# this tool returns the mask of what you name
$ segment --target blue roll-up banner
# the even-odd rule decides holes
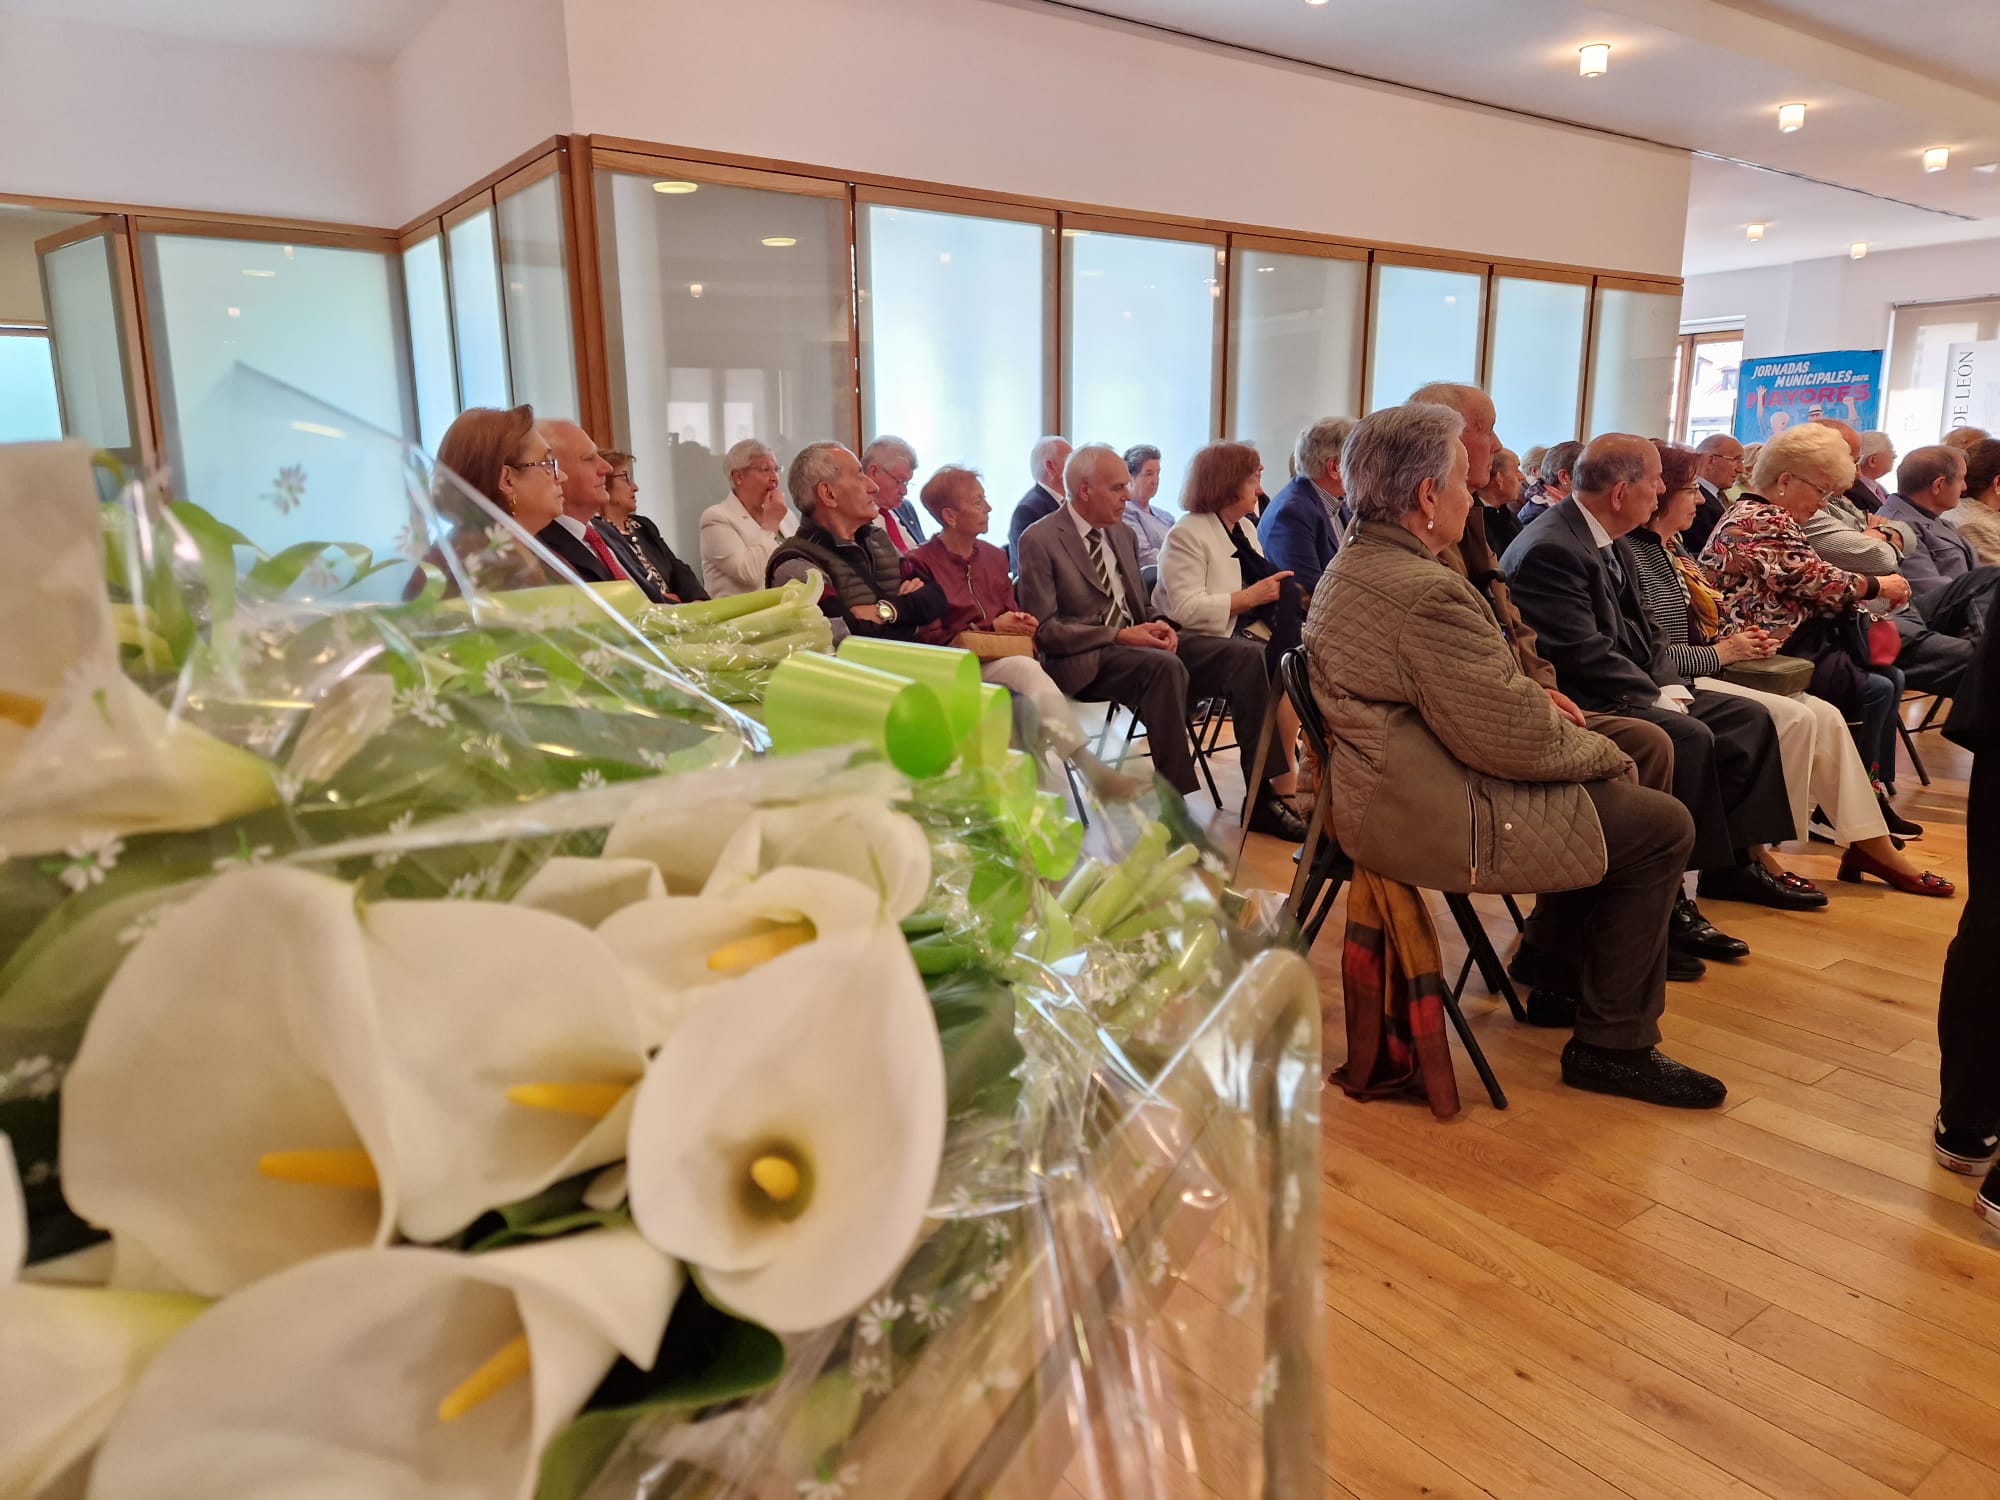
[[[1787,428],[1821,416],[1838,418],[1865,432],[1880,427],[1882,350],[1813,353],[1743,361],[1739,373],[1734,436],[1742,443],[1765,442]]]

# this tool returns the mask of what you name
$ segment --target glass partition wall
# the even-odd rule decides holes
[[[1362,408],[1363,331],[1367,315],[1368,263],[1366,251],[1237,236],[1231,246],[1227,432],[1256,445],[1265,463],[1265,492],[1275,494],[1285,481],[1287,460],[1304,428],[1327,416],[1358,416]]]
[[[1482,360],[1483,301],[1488,268],[1482,264],[1425,257],[1379,256],[1375,258],[1369,339],[1369,373],[1367,407],[1371,411],[1401,402],[1415,390],[1430,382],[1478,383]]]
[[[1496,431],[1503,445],[1518,454],[1533,445],[1549,446],[1576,437],[1579,405],[1583,389],[1591,278],[1580,273],[1495,271],[1492,281],[1487,338],[1487,387],[1496,407]]]
[[[1666,435],[1672,422],[1681,299],[1680,291],[1598,278],[1592,328],[1589,388],[1583,438],[1607,432],[1626,432],[1648,437]]]

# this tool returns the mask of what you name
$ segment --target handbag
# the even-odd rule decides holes
[[[1775,655],[1768,658],[1738,662],[1724,667],[1719,675],[1724,682],[1760,692],[1789,697],[1808,692],[1816,672],[1812,662],[1798,657],[1782,655]]]
[[[1868,648],[1857,613],[1850,608],[1834,615],[1814,615],[1797,626],[1781,648],[1779,655],[1803,659],[1812,664],[1811,692],[1834,705],[1850,723],[1862,720],[1868,663]]]
[[[1901,635],[1894,623],[1885,617],[1874,617],[1867,622],[1865,631],[1868,666],[1885,668],[1894,666],[1902,648]]]
[[[1032,656],[1034,652],[1033,636],[992,632],[964,631],[953,638],[951,645],[970,652],[983,661],[1015,656]]]

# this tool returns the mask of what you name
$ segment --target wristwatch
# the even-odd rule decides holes
[[[886,626],[894,624],[898,618],[898,612],[895,605],[887,599],[877,600],[875,608],[879,623]]]

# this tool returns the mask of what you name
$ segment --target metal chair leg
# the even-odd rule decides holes
[[[1507,1099],[1491,1066],[1471,1029],[1455,995],[1448,992],[1441,998],[1444,1008],[1494,1107],[1499,1110],[1505,1110],[1509,1107]]]
[[[1517,931],[1525,931],[1525,919],[1513,895],[1507,894],[1502,897],[1504,905]]]
[[[1927,787],[1931,785],[1931,779],[1911,732],[1899,713],[1896,720],[1897,734],[1922,786]]]
[[[1446,893],[1445,898],[1468,948],[1468,958],[1477,963],[1487,990],[1505,1000],[1516,1021],[1526,1021],[1526,1012],[1505,971],[1468,896],[1457,893]]]

